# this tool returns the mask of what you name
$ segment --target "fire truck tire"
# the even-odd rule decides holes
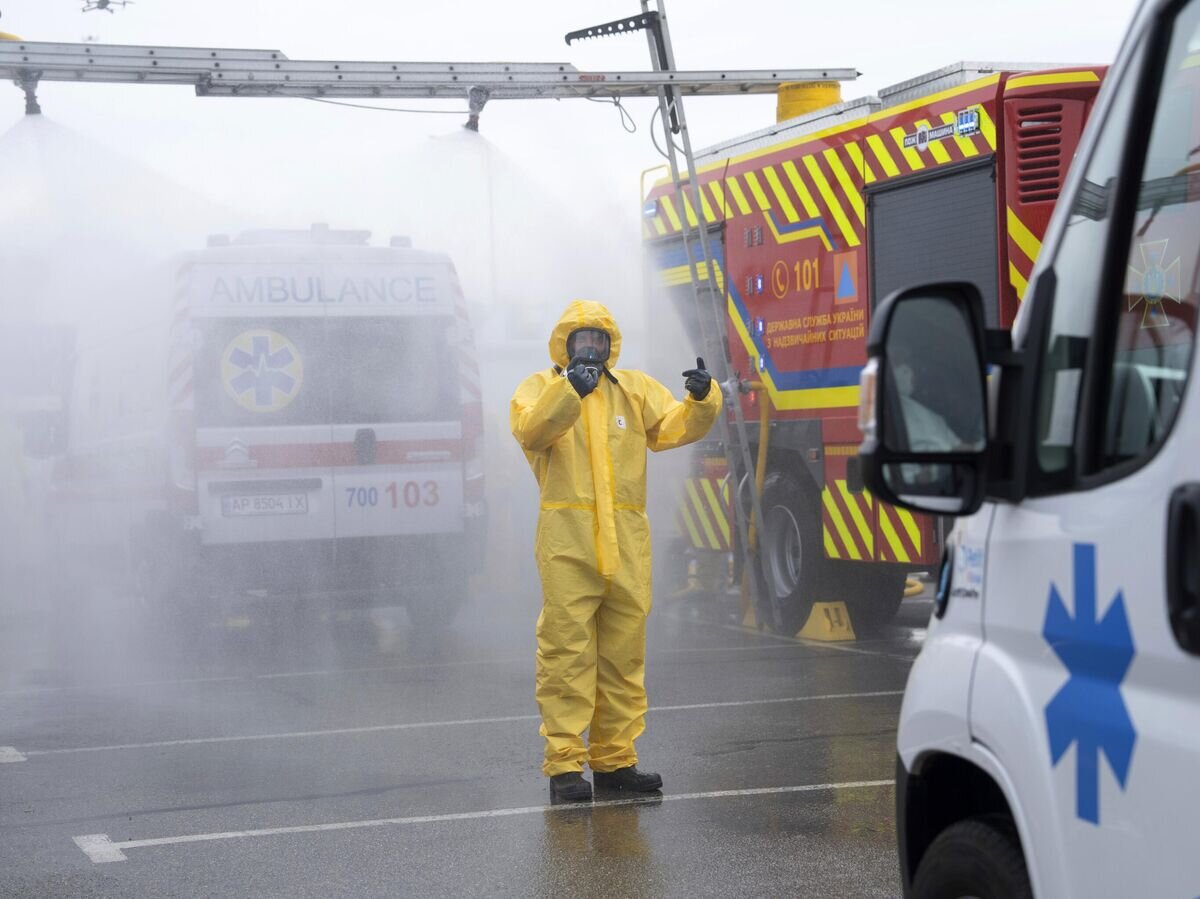
[[[419,631],[432,631],[444,629],[450,626],[459,610],[466,601],[468,585],[468,576],[465,570],[460,568],[445,571],[439,579],[439,587],[412,593],[406,600],[407,613],[414,628]]]
[[[761,500],[765,528],[759,543],[767,586],[776,602],[780,618],[779,633],[793,635],[805,625],[823,581],[828,575],[828,563],[824,556],[819,526],[819,499],[814,499],[814,491],[805,489],[803,482],[789,470],[774,470],[765,479]]]
[[[908,570],[905,566],[882,564],[859,564],[845,567],[842,592],[856,633],[862,635],[875,633],[885,627],[894,617],[903,599]]]

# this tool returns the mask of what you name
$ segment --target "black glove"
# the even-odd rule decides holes
[[[572,359],[566,371],[566,377],[582,399],[596,388],[599,378],[600,371],[598,367],[586,364],[581,358]]]
[[[712,377],[705,367],[704,359],[697,357],[695,369],[685,371],[681,374],[686,378],[685,386],[689,393],[697,400],[705,399],[711,388]]]

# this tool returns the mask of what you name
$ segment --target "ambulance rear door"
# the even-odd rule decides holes
[[[331,416],[334,445],[335,527],[337,538],[377,538],[464,532],[463,429],[459,376],[460,332],[455,315],[455,294],[449,263],[437,256],[399,248],[378,254],[379,261],[334,273],[335,281],[360,281],[361,302],[331,308],[327,322],[329,352],[338,362],[330,368]]]
[[[304,251],[271,251],[266,258],[253,259],[235,247],[233,260],[194,265],[191,281],[191,307],[194,353],[197,499],[204,544],[237,544],[328,539],[334,537],[334,452],[330,405],[330,382],[342,361],[330,355],[326,330],[329,291],[326,267]]]

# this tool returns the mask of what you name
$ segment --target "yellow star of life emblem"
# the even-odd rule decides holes
[[[1129,310],[1133,311],[1140,303],[1145,303],[1140,327],[1144,329],[1169,326],[1169,318],[1164,307],[1164,300],[1169,299],[1178,304],[1182,303],[1181,294],[1180,261],[1178,255],[1170,264],[1165,263],[1167,251],[1168,239],[1139,244],[1142,269],[1131,264],[1127,267],[1130,277],[1127,288]]]

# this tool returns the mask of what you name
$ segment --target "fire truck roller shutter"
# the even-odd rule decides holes
[[[966,281],[977,285],[984,301],[987,327],[996,328],[999,320],[996,190],[993,157],[984,160],[941,169],[935,173],[899,179],[868,189],[868,234],[872,305],[876,304],[896,290],[940,281]]]

